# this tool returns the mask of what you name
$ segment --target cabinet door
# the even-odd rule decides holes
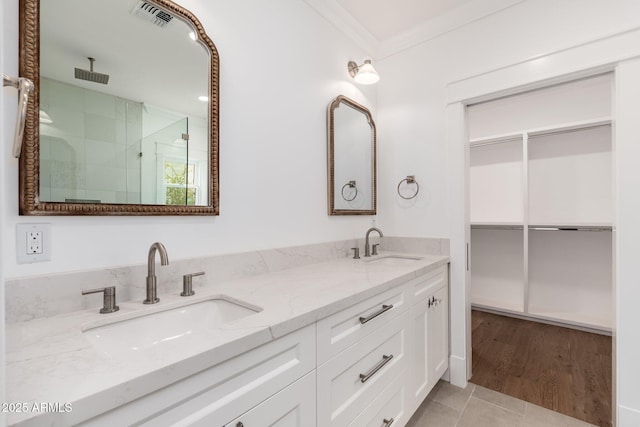
[[[434,294],[435,302],[428,308],[427,331],[427,368],[428,388],[430,391],[448,368],[449,354],[449,333],[448,287],[443,287]]]
[[[407,398],[411,414],[415,410],[426,397],[429,391],[429,370],[427,366],[428,338],[428,329],[429,301],[425,300],[413,306],[410,315],[410,336],[409,340],[410,346],[410,365],[408,378],[409,380],[409,395]]]
[[[409,372],[408,405],[411,413],[420,405],[444,373],[448,367],[449,348],[448,335],[449,322],[448,315],[448,287],[444,286],[438,290],[427,299],[413,306],[410,313],[410,355],[409,359],[410,367]]]
[[[314,427],[316,423],[316,410],[315,379],[316,375],[314,371],[305,376],[231,422],[224,427]]]

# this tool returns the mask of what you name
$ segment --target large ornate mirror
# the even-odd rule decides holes
[[[344,96],[340,95],[331,102],[328,108],[328,199],[329,215],[376,215],[376,128],[371,114],[367,108]]]
[[[28,106],[25,134],[20,161],[20,215],[218,215],[218,92],[219,62],[217,50],[197,18],[188,11],[169,0],[20,0],[20,74],[32,80],[36,87]]]

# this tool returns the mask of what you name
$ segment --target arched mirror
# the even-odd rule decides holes
[[[328,108],[328,197],[329,215],[376,215],[376,128],[371,114],[367,108],[344,96],[340,95],[331,102]]]
[[[36,87],[28,106],[25,136],[20,161],[20,215],[218,215],[218,92],[219,62],[217,50],[198,20],[192,13],[168,0],[20,0],[20,74],[32,80]]]

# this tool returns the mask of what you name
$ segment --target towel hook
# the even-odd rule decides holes
[[[420,188],[418,183],[415,179],[415,175],[410,175],[400,181],[397,187],[397,191],[399,196],[404,199],[409,200],[414,198],[418,195]],[[400,186],[401,186],[404,181],[408,184],[415,184],[416,188],[415,193],[411,196],[407,197],[401,194],[400,190]]]
[[[22,77],[18,78],[10,77],[3,73],[3,87],[9,86],[18,89],[18,112],[12,149],[12,153],[15,158],[19,157],[21,152],[21,148],[24,130],[29,93],[33,91],[34,85],[29,79]]]
[[[355,180],[350,180],[352,181],[349,181],[342,187],[341,192],[342,198],[346,201],[352,201],[357,197],[358,193],[358,191]],[[352,198],[346,198],[344,192],[347,187],[355,189],[355,193]]]

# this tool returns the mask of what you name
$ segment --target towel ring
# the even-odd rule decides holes
[[[355,180],[353,180],[348,182],[342,187],[341,192],[342,198],[346,201],[352,201],[357,197],[358,193]],[[355,189],[355,193],[353,197],[349,198],[345,197],[344,191],[346,187],[353,188]]]
[[[18,111],[17,120],[14,133],[14,137],[12,151],[13,156],[16,158],[20,157],[21,152],[21,148],[26,118],[26,113],[29,96],[29,93],[33,91],[34,85],[29,79],[21,77],[20,78],[10,77],[3,73],[3,87],[9,86],[18,89]]]
[[[409,200],[414,198],[418,195],[420,188],[418,183],[415,179],[415,175],[411,175],[409,176],[408,176],[404,179],[400,181],[397,187],[397,191],[399,196],[404,199]],[[404,181],[408,184],[415,184],[416,188],[415,192],[412,196],[408,197],[405,196],[401,194],[400,190],[400,186],[401,186]]]

